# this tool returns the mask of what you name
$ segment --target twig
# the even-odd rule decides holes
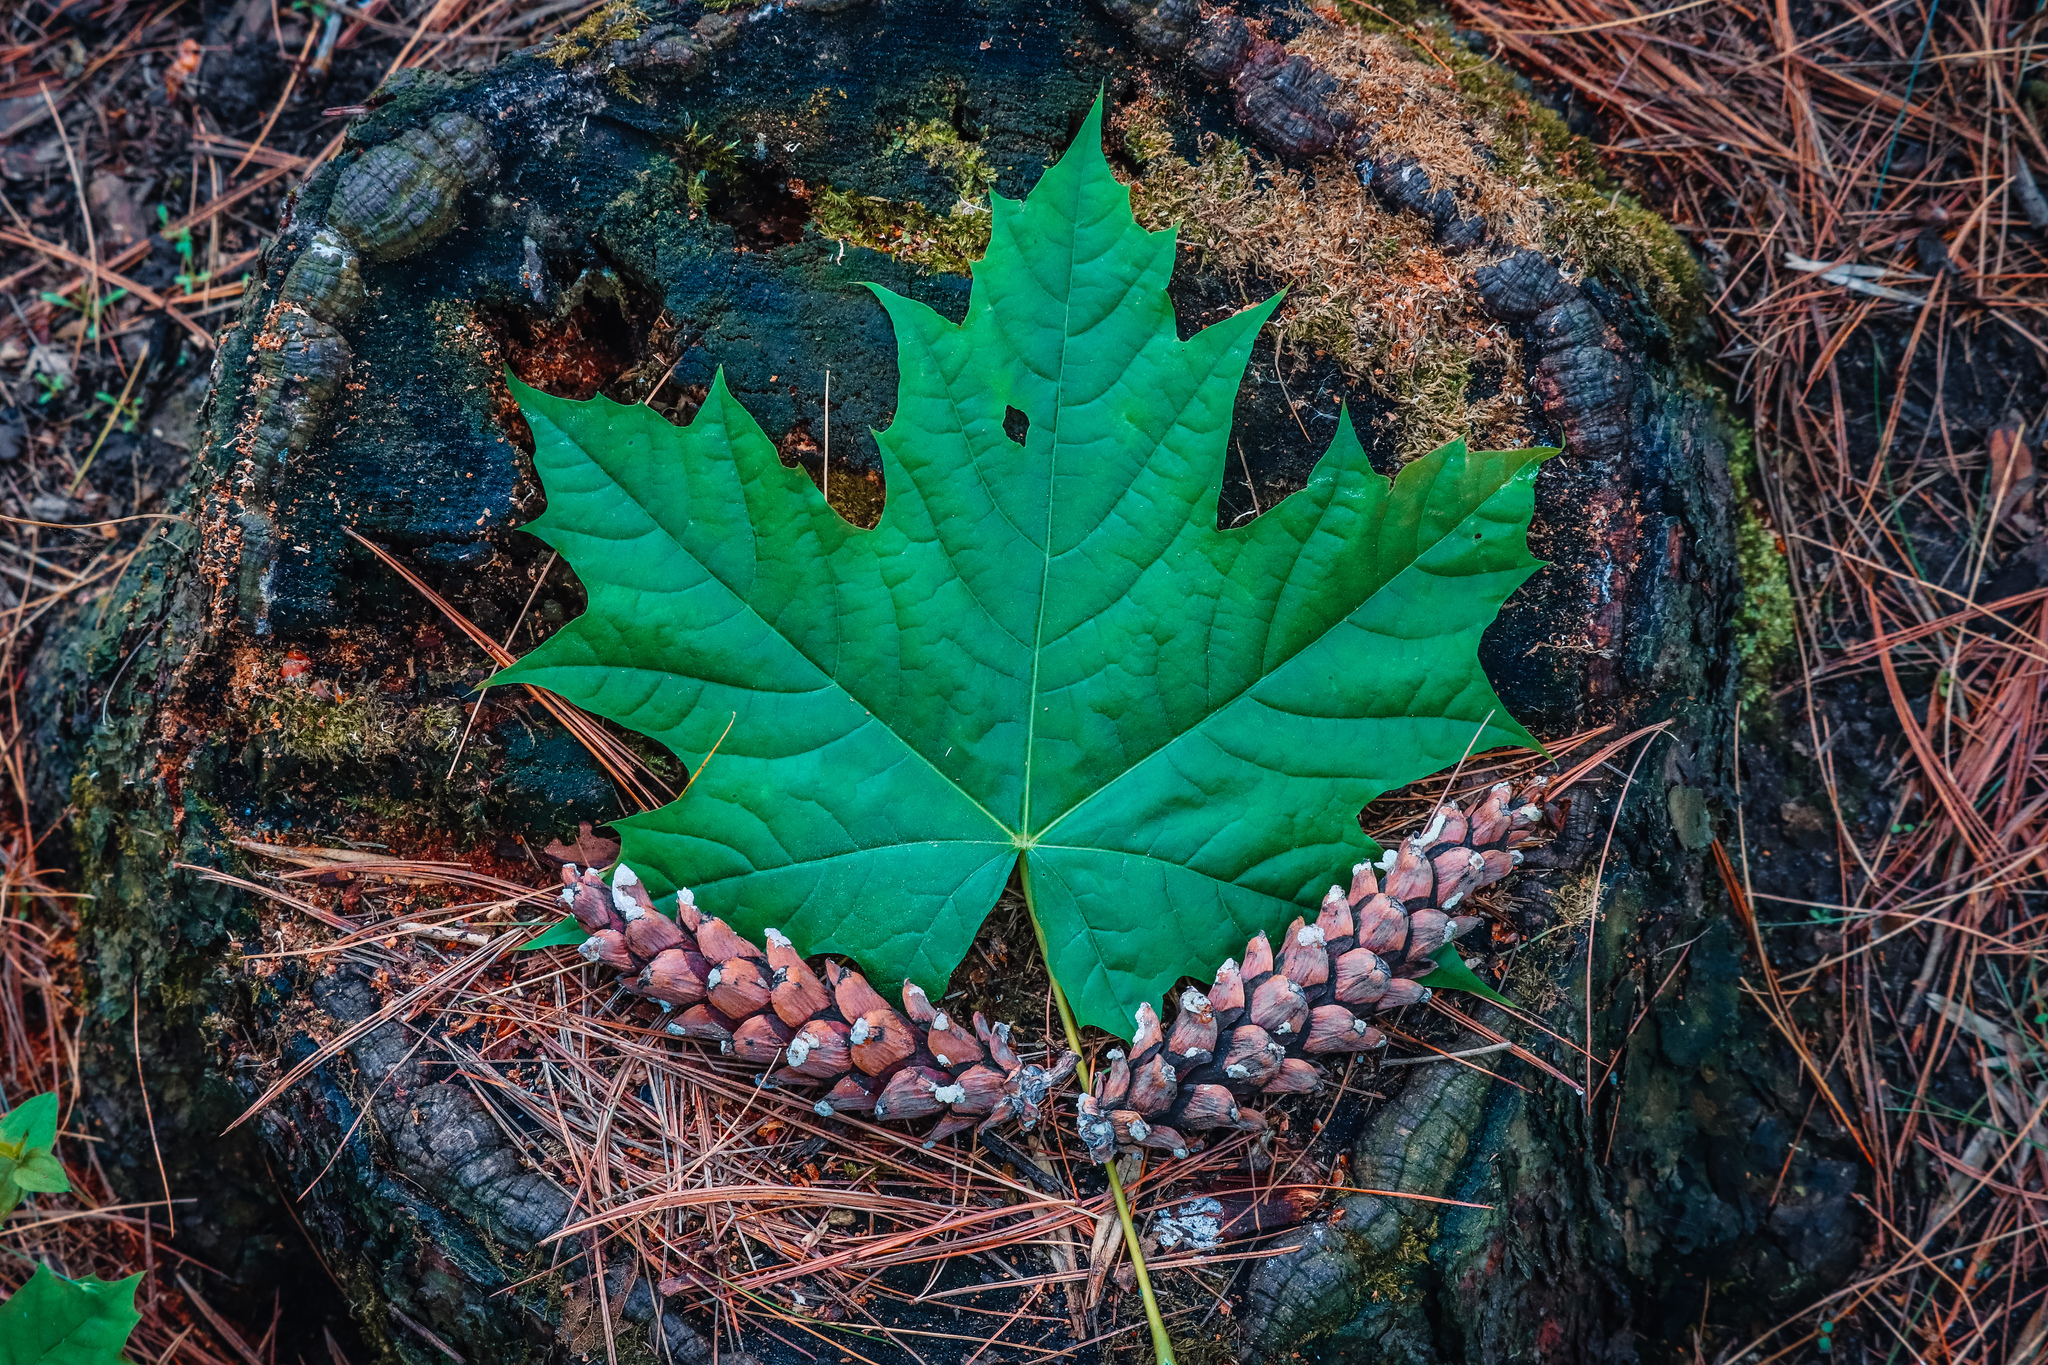
[[[213,335],[189,317],[170,307],[169,302],[153,290],[114,270],[104,267],[59,245],[8,229],[0,228],[0,240],[41,252],[87,270],[92,279],[106,282],[127,291],[130,295],[150,307],[164,311],[190,333],[202,346],[210,349],[214,344]]]
[[[139,355],[131,365],[128,376],[108,418],[81,464],[67,492],[74,496],[83,484],[91,464],[126,407],[130,395],[148,360],[150,347],[146,342]]]

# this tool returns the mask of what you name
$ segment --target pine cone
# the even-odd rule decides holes
[[[1383,1047],[1387,1038],[1361,1015],[1426,1001],[1432,993],[1415,979],[1435,969],[1433,954],[1480,921],[1450,914],[1472,891],[1502,879],[1523,860],[1518,848],[1538,838],[1546,815],[1540,803],[1545,780],[1539,777],[1516,792],[1505,782],[1495,785],[1469,815],[1447,800],[1427,828],[1400,842],[1378,865],[1356,865],[1349,890],[1332,885],[1314,925],[1299,917],[1288,927],[1277,959],[1263,931],[1248,942],[1242,964],[1226,959],[1208,992],[1185,990],[1170,1028],[1164,1028],[1150,1004],[1139,1006],[1130,1054],[1113,1049],[1078,1106],[1078,1135],[1098,1162],[1139,1147],[1186,1156],[1193,1134],[1216,1129],[1264,1131],[1264,1116],[1240,1103],[1259,1095],[1301,1093],[1321,1088],[1322,1072],[1309,1056],[1362,1052]]]
[[[1243,962],[1225,961],[1208,993],[1187,989],[1169,1030],[1149,1004],[1139,1007],[1131,1052],[1115,1049],[1079,1104],[1078,1133],[1094,1159],[1142,1147],[1186,1156],[1190,1135],[1216,1129],[1264,1130],[1264,1116],[1239,1104],[1257,1095],[1307,1092],[1321,1087],[1322,1071],[1306,1058],[1381,1048],[1387,1040],[1359,1014],[1426,1001],[1431,993],[1414,979],[1434,969],[1433,953],[1479,921],[1449,914],[1471,891],[1501,879],[1523,859],[1517,848],[1539,837],[1541,778],[1514,793],[1508,783],[1497,784],[1469,815],[1447,801],[1427,829],[1403,841],[1375,866],[1358,864],[1349,891],[1333,885],[1313,926],[1296,918],[1277,958],[1263,932],[1248,943]],[[1009,1027],[974,1015],[971,1035],[906,981],[900,1014],[857,972],[829,961],[822,981],[784,935],[770,928],[765,951],[698,909],[689,890],[678,891],[676,919],[660,914],[632,869],[619,863],[609,887],[597,872],[566,864],[562,899],[589,934],[581,954],[626,973],[622,988],[656,1002],[671,1016],[665,1030],[769,1067],[769,1084],[830,1087],[814,1107],[820,1115],[869,1111],[876,1119],[904,1121],[942,1115],[925,1145],[974,1127],[982,1131],[1013,1117],[1029,1130],[1048,1098],[1078,1066],[1068,1051],[1051,1068],[1024,1064],[1011,1048]]]
[[[676,919],[660,914],[632,869],[619,863],[609,887],[596,871],[563,867],[563,901],[590,935],[580,949],[585,958],[626,972],[624,989],[657,1002],[671,1016],[666,1032],[717,1045],[721,1051],[776,1068],[765,1079],[780,1086],[830,1086],[816,1113],[870,1112],[879,1120],[910,1120],[942,1115],[925,1146],[972,1127],[989,1128],[1014,1116],[1027,1130],[1035,1124],[1046,1099],[1074,1070],[1079,1059],[1067,1052],[1050,1068],[1023,1063],[1011,1048],[1008,1024],[990,1025],[976,1012],[971,1033],[933,1006],[916,983],[904,983],[900,1014],[855,971],[828,962],[823,981],[808,967],[785,935],[768,929],[765,953],[717,918],[701,915],[689,890],[678,891]]]

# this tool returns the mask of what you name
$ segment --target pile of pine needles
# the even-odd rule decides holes
[[[918,1132],[814,1113],[815,1094],[761,1086],[761,1068],[664,1035],[655,1009],[570,949],[518,951],[561,915],[556,882],[538,856],[523,880],[464,862],[436,862],[244,839],[239,845],[262,863],[250,879],[190,868],[267,900],[264,948],[240,959],[259,973],[291,961],[358,971],[378,982],[385,1004],[282,1074],[244,1115],[253,1116],[372,1028],[397,1020],[415,1037],[416,1059],[469,1088],[525,1163],[573,1195],[573,1217],[554,1237],[555,1263],[581,1253],[589,1270],[567,1316],[575,1350],[618,1358],[620,1266],[735,1351],[774,1339],[803,1354],[905,1361],[1048,1360],[1095,1348],[1145,1350],[1145,1320],[1108,1186],[1061,1122],[1063,1103],[1036,1132],[959,1137],[927,1149]],[[1325,1094],[1295,1104],[1269,1146],[1238,1134],[1187,1160],[1134,1163],[1122,1175],[1141,1229],[1193,1198],[1216,1199],[1227,1212],[1223,1243],[1198,1250],[1146,1238],[1146,1261],[1175,1337],[1225,1339],[1237,1277],[1318,1203],[1351,1189],[1344,1143],[1317,1140],[1340,1105],[1384,1098],[1371,1087],[1378,1063],[1352,1068]],[[1060,1037],[1044,977],[1032,944],[1021,898],[1000,903],[942,1007],[1016,1024],[1020,1055],[1044,1063]],[[1392,838],[1448,795],[1469,803],[1496,780],[1523,780],[1553,760],[1517,753],[1491,756],[1389,797],[1377,810]],[[1441,1000],[1428,1015],[1403,1021],[1395,1066],[1450,1058],[1452,1049],[1524,1051]],[[1553,742],[1552,755],[1578,760],[1553,785],[1568,789],[1641,735],[1613,739],[1604,728]],[[623,793],[659,780],[580,712],[571,730],[601,761],[624,769]],[[486,654],[490,638],[387,551],[370,548]],[[549,854],[602,863],[617,849],[588,829],[576,845]]]
[[[1783,738],[1815,764],[1832,802],[1838,893],[1788,908],[1826,927],[1817,964],[1778,971],[1791,936],[1757,926],[1754,996],[1805,1062],[1816,1096],[1867,1158],[1874,1243],[1856,1279],[1764,1336],[1701,1358],[1772,1360],[1853,1334],[1875,1358],[2029,1360],[2048,1342],[2048,1006],[2041,898],[2048,885],[2048,770],[2043,761],[2048,635],[2042,510],[2031,446],[2040,440],[2048,321],[2042,13],[2009,0],[1779,6],[1690,2],[1646,11],[1619,0],[1453,0],[1457,18],[1589,121],[1638,191],[1692,238],[1708,268],[1719,360],[1754,432],[1761,507],[1790,566],[1799,679],[1773,697]],[[1844,731],[1866,704],[1885,733],[1883,781],[1846,797],[1840,764],[1863,740]],[[1744,839],[1723,869],[1738,909],[1783,898],[1757,893]]]
[[[44,1092],[55,1093],[60,1104],[56,1155],[66,1168],[70,1193],[38,1195],[0,1226],[0,1302],[29,1280],[39,1263],[68,1278],[117,1280],[142,1271],[134,1306],[142,1317],[129,1340],[127,1358],[145,1362],[187,1361],[194,1365],[274,1365],[279,1312],[274,1308],[267,1332],[239,1328],[207,1301],[206,1288],[222,1274],[173,1247],[177,1210],[169,1199],[121,1202],[99,1158],[99,1139],[79,1130],[79,1031],[82,1021],[69,985],[76,972],[70,959],[78,897],[49,885],[36,871],[34,854],[16,829],[0,839],[0,1092],[9,1108]],[[10,798],[21,798],[18,762],[5,763]],[[145,1073],[137,1038],[136,1075]]]
[[[210,874],[266,896],[280,912],[267,933],[275,947],[243,959],[258,971],[292,960],[359,969],[380,981],[388,1003],[285,1073],[249,1110],[254,1114],[370,1028],[395,1019],[410,1028],[423,1064],[470,1089],[524,1160],[574,1196],[573,1219],[555,1235],[555,1262],[583,1253],[586,1265],[627,1266],[734,1352],[776,1339],[803,1353],[886,1360],[1048,1359],[1126,1336],[1144,1342],[1145,1318],[1134,1294],[1119,1293],[1120,1227],[1101,1174],[1056,1122],[985,1145],[958,1138],[926,1150],[915,1131],[815,1115],[812,1094],[760,1086],[760,1068],[664,1035],[654,1011],[571,950],[515,951],[560,913],[553,887],[490,876],[461,863],[431,863],[244,841],[272,869],[253,882]],[[1142,1218],[1199,1192],[1245,1205],[1327,1188],[1333,1173],[1294,1146],[1248,1168],[1246,1134],[1188,1161],[1156,1165],[1127,1184]],[[1233,1274],[1264,1239],[1254,1233],[1211,1252],[1162,1250],[1149,1266],[1170,1291],[1169,1316],[1184,1333],[1216,1315]],[[569,1312],[574,1349],[613,1356],[630,1326],[618,1317],[619,1290],[589,1274]],[[1019,1035],[1027,1061],[1058,1033],[1042,983]]]

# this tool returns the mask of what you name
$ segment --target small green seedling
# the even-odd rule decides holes
[[[123,1365],[122,1351],[140,1317],[133,1304],[141,1274],[110,1282],[94,1277],[74,1281],[38,1264],[30,1280],[0,1305],[0,1365]],[[25,1193],[63,1193],[70,1189],[67,1175],[54,1153],[60,1105],[52,1092],[31,1098],[0,1118],[0,1219],[14,1211]]]
[[[125,289],[115,289],[95,299],[82,289],[76,297],[69,297],[50,291],[41,291],[39,297],[53,306],[77,312],[87,323],[86,334],[88,339],[99,340],[101,323],[112,306],[127,296],[129,291]]]
[[[126,402],[103,390],[96,390],[94,395],[95,401],[95,411],[99,406],[104,405],[114,410],[122,433],[131,434],[139,427],[142,413],[142,402],[140,398],[130,398]]]
[[[182,268],[173,278],[187,296],[195,292],[195,287],[210,279],[210,272],[194,271],[194,245],[189,227],[183,227],[174,233],[169,232],[170,216],[167,206],[160,204],[156,207],[160,231],[179,254]]]
[[[53,1153],[59,1107],[54,1093],[45,1093],[28,1100],[0,1119],[0,1218],[4,1218],[18,1206],[24,1193],[63,1193],[70,1188],[64,1169]]]

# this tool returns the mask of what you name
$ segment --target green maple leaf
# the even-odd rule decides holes
[[[115,1365],[122,1360],[121,1352],[140,1316],[133,1306],[140,1273],[118,1281],[103,1281],[94,1276],[76,1282],[38,1264],[31,1279],[0,1305],[0,1365]]]
[[[913,977],[936,997],[1018,863],[1052,971],[1084,1022],[1127,1035],[1133,1009],[1185,975],[1205,977],[1257,930],[1277,931],[1356,861],[1377,852],[1354,818],[1371,798],[1481,749],[1535,742],[1504,710],[1477,662],[1476,645],[1504,599],[1538,566],[1525,547],[1535,469],[1553,451],[1473,452],[1454,442],[1387,480],[1373,471],[1346,417],[1307,486],[1241,529],[1218,530],[1216,515],[1234,402],[1255,335],[1278,298],[1180,340],[1167,291],[1176,238],[1140,228],[1101,153],[1099,104],[1072,147],[1022,203],[1000,198],[963,323],[877,287],[898,336],[901,390],[881,446],[888,504],[872,531],[844,522],[717,379],[692,424],[680,431],[644,407],[560,400],[518,384],[549,506],[528,528],[564,555],[588,589],[589,610],[496,679],[532,683],[661,742],[691,766],[696,778],[676,803],[620,822],[624,859],[658,892],[678,884],[747,933],[777,926],[804,951],[849,954],[880,982]],[[1029,423],[1020,444],[1005,434],[1011,408]]]
[[[11,1179],[23,1190],[33,1192],[60,1193],[69,1191],[68,1179],[61,1165],[51,1153],[35,1153],[19,1163],[11,1174]]]

